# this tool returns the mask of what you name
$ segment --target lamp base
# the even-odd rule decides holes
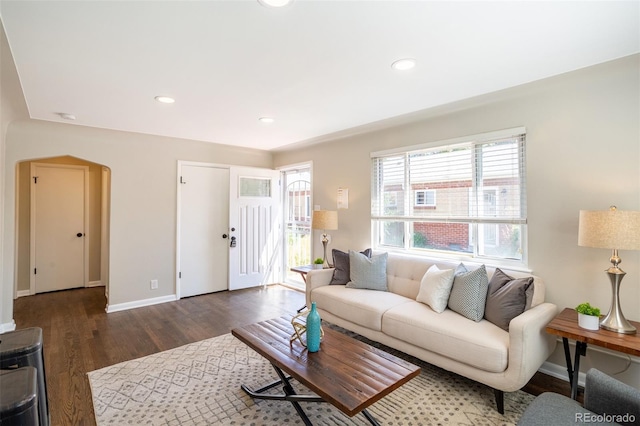
[[[331,266],[328,261],[327,258],[327,249],[328,241],[327,234],[323,234],[322,237],[322,241],[324,254],[323,261],[323,269],[327,269],[332,267]]]
[[[635,327],[629,323],[624,316],[620,307],[619,294],[619,289],[623,278],[626,273],[616,266],[607,269],[606,272],[611,282],[612,290],[612,303],[609,311],[605,317],[601,320],[600,324],[601,328],[611,331],[623,334],[635,334],[637,331]]]
[[[627,321],[624,317],[620,320],[621,319],[613,319],[616,317],[612,317],[606,316],[600,324],[600,327],[607,330],[623,334],[637,334],[637,329]]]

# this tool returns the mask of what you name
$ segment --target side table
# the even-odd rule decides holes
[[[296,266],[289,269],[293,272],[296,272],[300,274],[304,282],[306,283],[306,277],[307,273],[313,269],[313,265],[304,265],[300,266]]]
[[[300,266],[297,266],[290,268],[291,271],[296,272],[300,274],[305,284],[306,284],[306,276],[313,268],[314,270],[313,265],[304,265]],[[307,309],[306,303],[305,305],[298,309],[297,312],[298,313],[302,312],[306,307]]]
[[[580,357],[586,355],[587,345],[591,344],[635,356],[640,356],[640,334],[623,334],[601,329],[593,331],[584,329],[578,326],[577,312],[573,309],[565,308],[562,312],[553,319],[546,327],[546,332],[562,337],[567,368],[571,390],[571,398],[576,400],[578,388],[578,378],[580,362]],[[568,339],[576,340],[576,347],[573,364],[572,363]],[[640,322],[629,321],[638,329],[640,329]]]

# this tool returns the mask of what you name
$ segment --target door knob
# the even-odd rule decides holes
[[[81,237],[85,235],[82,233],[77,233],[76,236],[80,238]]]

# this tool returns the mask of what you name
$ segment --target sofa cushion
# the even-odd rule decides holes
[[[508,365],[509,333],[487,321],[471,322],[465,317],[447,309],[439,315],[427,306],[416,301],[412,301],[389,309],[384,315],[382,322],[382,329],[383,333],[406,342],[485,371],[499,373],[504,371]]]
[[[402,296],[387,292],[373,291],[366,289],[360,289],[348,288],[345,286],[322,286],[313,290],[310,295],[311,301],[316,302],[317,308],[327,311],[334,315],[364,327],[381,332],[383,314],[391,308],[409,303],[417,303]]]
[[[450,309],[476,322],[480,321],[484,315],[488,286],[488,279],[485,264],[476,269],[465,273],[459,274],[455,276],[448,304]]]
[[[533,277],[522,278],[516,279],[506,274],[497,267],[489,283],[484,318],[503,329],[508,331],[509,324],[512,319],[524,312],[527,304],[527,293],[533,285]]]
[[[332,279],[330,283],[331,285],[338,284],[347,284],[350,280],[350,266],[349,253],[336,249],[332,249],[332,253],[334,268]],[[369,248],[359,253],[361,253],[370,258],[371,256],[371,249]]]
[[[349,288],[369,289],[372,290],[387,291],[387,273],[386,269],[388,254],[386,253],[375,255],[370,258],[360,253],[351,250],[349,251],[350,265],[350,274],[351,280],[345,285]]]
[[[419,302],[427,304],[437,313],[441,313],[446,309],[453,282],[455,270],[451,269],[440,270],[436,265],[432,265],[427,271],[421,281],[420,290],[416,299]]]
[[[387,282],[389,292],[401,295],[409,298],[415,300],[419,292],[421,281],[426,272],[433,262],[427,261],[417,261],[418,258],[390,253],[387,264]]]

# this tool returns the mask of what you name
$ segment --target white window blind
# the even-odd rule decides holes
[[[493,256],[512,259],[522,259],[522,239],[526,218],[525,129],[514,129],[513,133],[482,135],[453,143],[418,148],[402,152],[372,154],[372,206],[371,215],[379,246],[389,245],[400,248],[413,249],[417,248],[467,252],[480,256]],[[437,203],[427,204],[426,194],[437,194]],[[487,252],[488,245],[493,248]]]

